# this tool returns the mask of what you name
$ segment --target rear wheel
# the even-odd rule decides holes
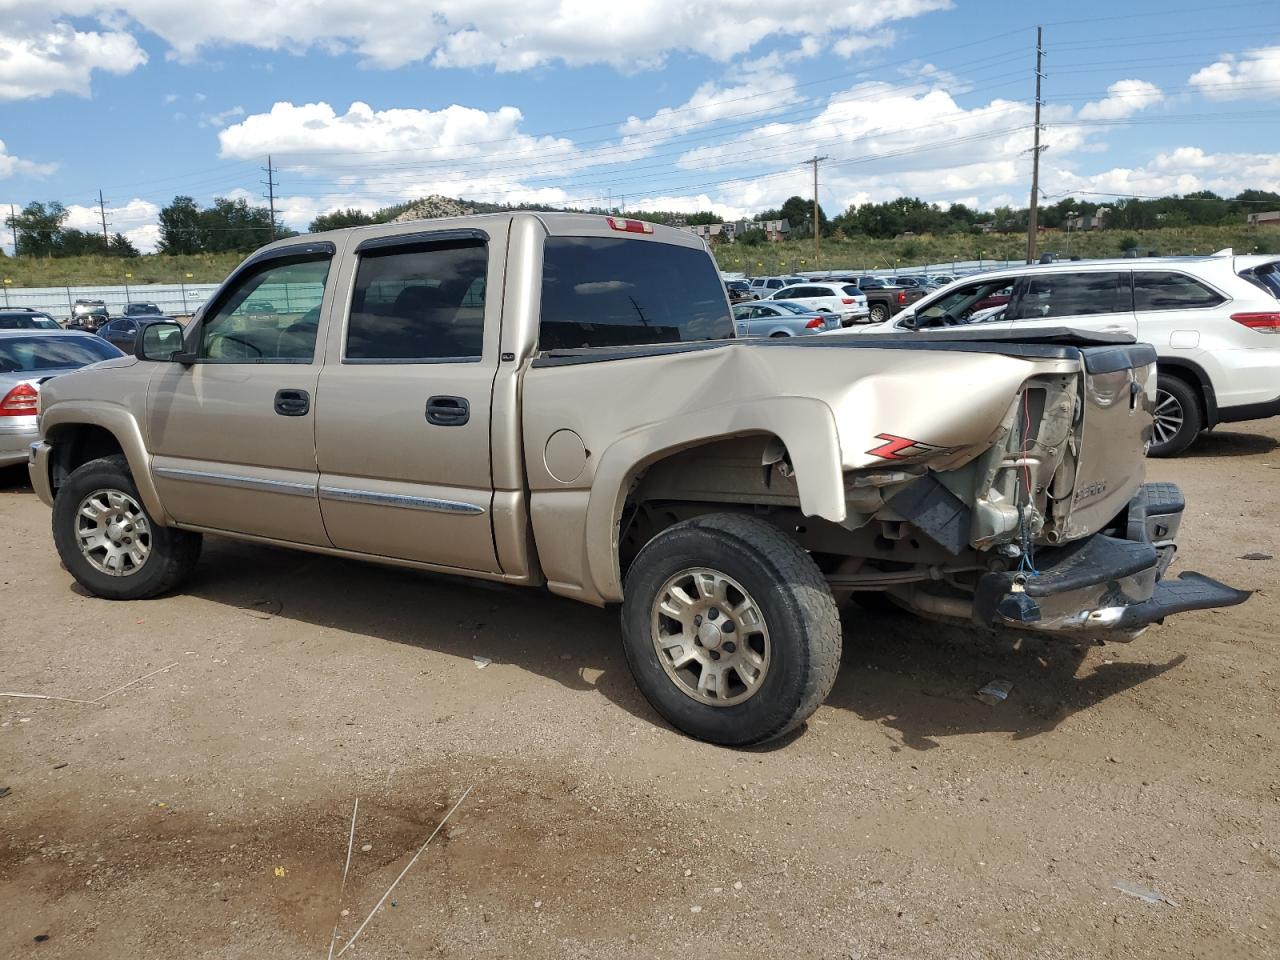
[[[770,338],[785,338],[791,336],[787,333],[782,331],[777,331],[770,335]]]
[[[201,547],[201,535],[157,525],[144,507],[124,457],[117,455],[91,461],[74,470],[58,490],[53,509],[53,531],[55,544],[62,561],[74,578],[95,596],[120,600],[146,599],[170,590],[189,574],[198,559]]]
[[[1147,454],[1152,457],[1169,457],[1179,454],[1188,448],[1203,428],[1204,419],[1199,398],[1195,390],[1184,381],[1176,377],[1162,375],[1158,377],[1155,407],[1153,411],[1152,441]]]
[[[887,321],[891,315],[889,309],[886,305],[877,303],[871,306],[869,315],[871,322],[879,323]]]
[[[775,527],[758,519],[731,514],[714,514],[677,524],[658,535],[641,550],[628,570],[622,616],[624,651],[636,682],[652,706],[675,727],[694,737],[722,745],[740,746],[769,741],[798,728],[825,699],[834,682],[841,653],[841,629],[835,601],[819,569],[807,553]]]

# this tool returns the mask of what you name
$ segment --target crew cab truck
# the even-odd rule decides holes
[[[678,729],[730,746],[768,741],[800,726],[831,690],[841,655],[838,599],[873,590],[924,616],[1077,639],[1127,638],[1176,611],[1238,603],[1248,595],[1194,574],[1166,578],[1184,502],[1174,486],[1141,482],[1154,386],[1154,353],[1129,338],[1042,331],[1037,336],[837,337],[737,341],[724,289],[704,242],[685,232],[614,217],[510,213],[368,227],[282,240],[248,257],[186,328],[164,321],[146,326],[135,354],[54,379],[41,391],[43,440],[30,453],[31,480],[53,512],[53,539],[68,570],[91,593],[109,599],[142,599],[176,588],[193,570],[206,534],[546,589],[586,603],[620,605],[625,656],[644,695]]]

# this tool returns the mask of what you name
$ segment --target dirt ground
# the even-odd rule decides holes
[[[1238,560],[1246,553],[1280,555],[1280,421],[1209,435],[1183,459],[1150,464],[1150,477],[1180,482],[1189,502],[1176,569],[1195,569],[1258,592],[1244,607],[1184,615],[1128,644],[1077,650],[1031,641],[1016,649],[961,630],[850,611],[837,689],[799,736],[765,750],[733,751],[695,743],[666,728],[635,691],[620,652],[616,615],[547,596],[212,540],[184,594],[138,604],[88,599],[57,563],[47,515],[16,470],[0,473],[0,690],[93,700],[138,677],[162,671],[95,704],[0,697],[0,845],[0,957],[326,958],[337,922],[336,955],[457,798],[472,791],[348,952],[347,957],[570,957],[1005,958],[1276,957],[1280,934],[1279,560]],[[993,708],[972,695],[994,678],[1013,681],[1010,699]],[[342,885],[353,804],[359,801],[350,874]],[[1116,889],[1134,883],[1172,902],[1147,902]]]

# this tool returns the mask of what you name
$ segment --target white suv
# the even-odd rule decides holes
[[[756,300],[766,298],[785,287],[804,282],[803,278],[794,276],[785,276],[781,277],[758,277],[750,279],[750,289]]]
[[[853,284],[805,282],[793,286],[789,286],[775,292],[768,299],[792,301],[817,311],[837,314],[841,319],[842,325],[847,326],[856,322],[867,322],[870,316],[866,296]]]
[[[1280,256],[1235,256],[1228,250],[1208,257],[1179,257],[1070,262],[1023,267],[967,277],[930,294],[888,322],[866,329],[866,333],[927,332],[972,322],[1021,329],[1067,326],[1084,330],[1128,333],[1156,347],[1159,371],[1151,456],[1170,456],[1184,451],[1201,432],[1219,424],[1280,416]]]

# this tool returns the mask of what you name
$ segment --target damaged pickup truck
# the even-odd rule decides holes
[[[1021,630],[1070,640],[1127,639],[1176,612],[1239,603],[1248,595],[1196,574],[1167,577],[1184,503],[1174,485],[1142,483],[1156,377],[1153,349],[1115,337],[1070,332],[962,331],[951,335],[735,340],[727,297],[705,245],[688,233],[631,220],[587,215],[511,213],[367,227],[278,241],[246,259],[186,329],[168,321],[147,326],[132,356],[57,378],[41,390],[43,441],[31,449],[31,481],[53,512],[54,542],[69,572],[93,595],[136,600],[174,589],[194,570],[205,533],[548,590],[592,605],[620,604],[625,655],[640,688],[659,713],[687,734],[726,745],[759,743],[795,730],[823,701],[835,680],[843,643],[837,604],[856,592],[878,591],[906,610],[987,630]]]

